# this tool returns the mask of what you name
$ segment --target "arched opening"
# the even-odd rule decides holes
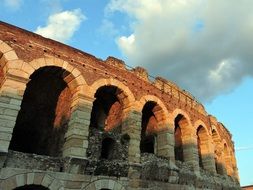
[[[154,113],[155,107],[158,105],[154,102],[150,101],[144,105],[142,112],[141,134],[141,136],[140,149],[141,153],[155,153],[155,141],[156,131],[158,127],[158,122]]]
[[[174,123],[175,128],[174,135],[175,143],[174,150],[175,156],[175,160],[178,160],[183,162],[184,160],[183,153],[183,149],[182,134],[181,130],[182,126],[185,122],[187,122],[183,115],[180,114],[175,118]]]
[[[207,133],[204,127],[200,125],[197,130],[197,140],[198,148],[199,162],[199,166],[204,169],[204,164],[205,166],[204,159],[206,152],[208,152],[208,140]]]
[[[67,129],[70,114],[71,92],[63,78],[70,73],[59,67],[49,66],[51,67],[44,67],[39,69],[32,74],[26,88],[20,110],[18,114],[9,148],[12,150],[28,153],[33,153],[41,155],[56,156],[61,156],[64,142],[64,136]]]
[[[40,185],[24,185],[26,186],[18,187],[12,190],[49,190],[49,189]]]
[[[89,143],[87,151],[87,157],[91,158],[102,159],[123,159],[123,155],[127,151],[122,147],[127,147],[128,143],[124,144],[122,143],[126,141],[121,141],[122,116],[123,112],[125,94],[122,90],[115,86],[102,86],[96,91],[92,109],[89,130]],[[108,151],[112,149],[114,151]]]
[[[116,87],[112,86],[104,86],[100,88],[96,92],[95,96],[96,100],[94,101],[91,116],[91,120],[90,127],[100,129],[107,131],[110,131],[114,129],[119,129],[121,128],[122,116],[123,107],[118,98],[117,95],[123,92]]]
[[[106,159],[111,160],[115,157],[114,153],[115,155],[115,151],[116,145],[115,140],[114,140],[111,138],[107,138],[103,139],[102,143],[101,154],[100,158],[102,159]]]

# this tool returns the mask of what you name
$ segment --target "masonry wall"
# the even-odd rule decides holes
[[[148,74],[145,69],[138,67],[131,70],[127,69],[122,61],[109,56],[105,61],[76,49],[7,24],[0,22],[0,169],[0,189],[31,188],[35,188],[62,189],[203,189],[240,189],[232,136],[222,123],[218,122],[215,117],[208,114],[201,103],[194,99],[191,94],[181,89],[175,84],[158,76],[154,81],[149,81]],[[175,129],[180,129],[180,133],[175,133]]]

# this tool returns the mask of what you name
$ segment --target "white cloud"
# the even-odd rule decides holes
[[[117,40],[119,48],[127,57],[130,64],[134,66],[140,65],[148,69],[152,75],[160,75],[174,81],[198,98],[202,100],[210,100],[222,93],[228,92],[241,82],[245,76],[253,76],[253,56],[251,52],[253,48],[253,40],[252,36],[253,28],[253,1],[246,0],[238,2],[237,0],[225,0],[223,1],[215,0],[141,0],[137,1],[133,0],[111,0],[107,6],[106,11],[112,14],[116,11],[118,11],[128,15],[131,22],[128,27],[132,29],[132,35],[128,36],[122,36]]]
[[[86,17],[82,14],[80,9],[76,9],[72,11],[65,11],[53,14],[49,16],[47,23],[48,24],[44,27],[38,26],[35,32],[35,33],[39,34],[45,37],[53,39],[61,42],[65,42],[69,40],[73,35],[74,33],[79,27],[82,21],[86,19]]]
[[[22,3],[22,0],[4,0],[4,4],[5,6],[14,10],[15,10],[19,9]]]
[[[117,40],[117,41],[120,47],[126,51],[127,51],[129,55],[134,54],[135,48],[134,49],[133,45],[135,42],[135,38],[134,34],[132,34],[128,37],[123,36],[121,37]]]

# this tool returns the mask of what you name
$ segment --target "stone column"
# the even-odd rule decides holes
[[[221,172],[222,175],[227,175],[226,163],[224,154],[223,149],[221,144],[220,148],[219,152],[220,150],[220,159],[219,157],[220,168],[219,168]]]
[[[224,163],[222,152],[222,145],[220,144],[218,145],[217,146],[216,150],[217,160],[217,164],[216,162],[217,166],[216,167],[217,173],[222,175],[226,174],[225,161]]]
[[[93,100],[95,99],[78,94],[73,95],[73,99],[71,107],[71,115],[69,123],[68,130],[65,135],[65,139],[66,139],[63,149],[63,156],[66,157],[82,158],[86,158],[86,152],[88,145],[88,141],[89,129]]]
[[[194,130],[185,129],[181,129],[182,137],[183,152],[184,162],[186,163],[193,168],[194,171],[198,172],[199,170],[199,159],[198,154],[197,139],[197,135],[196,135]]]
[[[159,132],[158,130],[157,139],[157,155],[160,156],[164,157],[171,160],[171,161],[175,162],[174,147],[174,135],[173,131],[169,126],[169,124],[168,124],[164,127]]]
[[[237,181],[239,181],[238,168],[237,167],[236,160],[234,152],[233,152],[231,156],[232,156],[232,162],[233,176]]]
[[[12,76],[6,76],[3,82],[3,84],[0,90],[0,152],[4,152],[7,153],[12,136],[12,134],[16,121],[17,116],[20,109],[23,96],[28,80],[20,77]]]
[[[204,143],[204,147],[205,146],[203,151],[202,152],[202,161],[204,169],[212,173],[216,173],[215,162],[214,147],[212,145],[211,141],[208,139],[206,139]]]
[[[141,125],[142,113],[139,112],[134,110],[133,110],[126,112],[122,125],[122,134],[128,134],[130,138],[129,144],[128,155],[128,159],[130,163],[140,163],[140,150],[141,132]]]

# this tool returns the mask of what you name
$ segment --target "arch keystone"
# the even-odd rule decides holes
[[[54,65],[62,68],[64,63],[65,62],[61,59],[54,57]]]

